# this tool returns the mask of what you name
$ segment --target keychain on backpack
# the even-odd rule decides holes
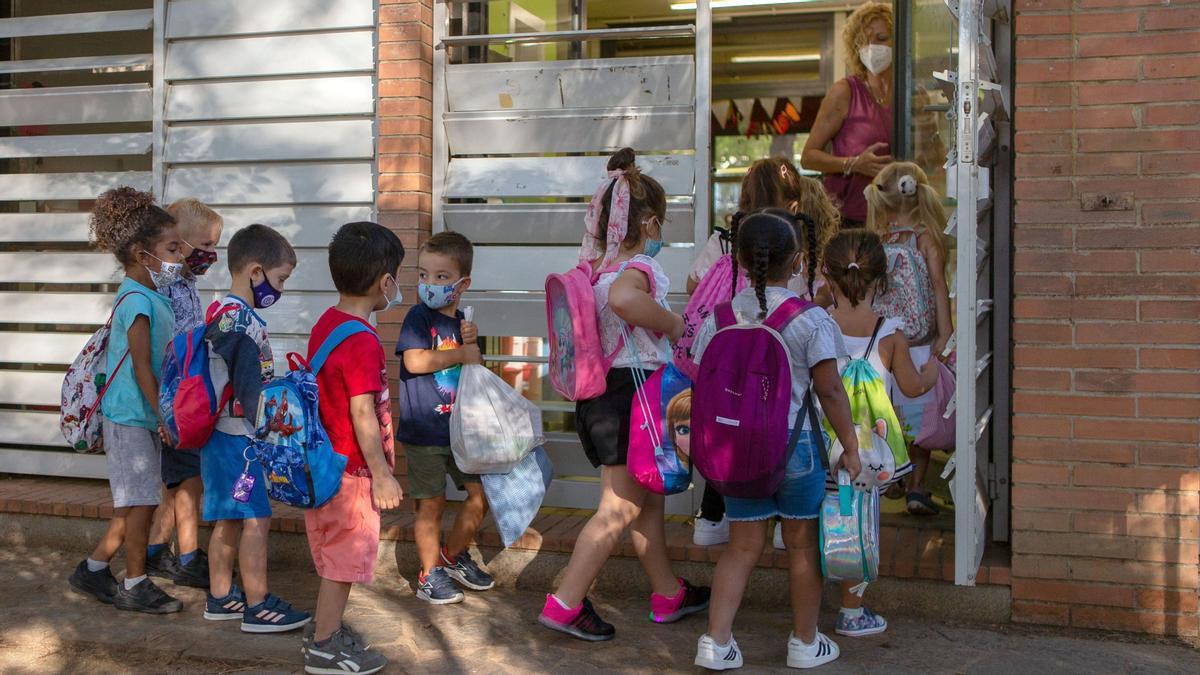
[[[243,452],[243,456],[246,461],[243,471],[236,480],[233,486],[231,495],[232,499],[241,503],[248,503],[256,483],[256,479],[250,472],[251,460],[245,453],[251,449],[248,445]]]

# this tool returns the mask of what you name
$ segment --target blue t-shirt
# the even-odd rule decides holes
[[[449,419],[456,396],[461,366],[457,365],[431,374],[413,374],[406,369],[401,358],[399,381],[400,423],[396,438],[402,442],[415,445],[446,446],[450,444]],[[429,350],[450,350],[462,347],[461,328],[462,312],[456,312],[456,317],[452,318],[418,303],[405,316],[395,354],[402,356],[403,352],[410,349]]]
[[[128,330],[138,316],[146,316],[150,322],[151,364],[157,378],[166,348],[174,335],[175,317],[169,300],[163,295],[127,277],[117,291],[116,299],[129,294],[115,309],[106,354],[107,371],[112,379],[102,401],[102,413],[109,420],[119,424],[157,430],[159,423],[155,402],[147,402],[136,382],[131,357],[126,357],[119,370],[114,371],[128,350]]]

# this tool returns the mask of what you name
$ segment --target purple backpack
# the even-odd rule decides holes
[[[791,371],[793,366],[781,333],[791,321],[815,305],[797,298],[789,298],[782,303],[761,323],[738,324],[731,303],[719,304],[715,311],[717,331],[703,354],[695,381],[692,409],[692,464],[719,494],[736,498],[761,498],[773,495],[783,481],[788,457],[798,433],[789,434],[787,419],[792,397]],[[796,427],[801,430],[803,420],[797,418]]]
[[[730,301],[736,293],[742,290],[748,283],[744,271],[739,270],[737,288],[733,282],[733,264],[731,255],[727,253],[721,255],[700,281],[690,298],[682,316],[685,323],[684,333],[673,346],[673,364],[688,377],[695,378],[698,367],[694,357],[693,344],[697,333],[707,318],[720,303]]]

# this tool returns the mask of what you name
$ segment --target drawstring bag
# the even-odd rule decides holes
[[[956,379],[955,372],[941,361],[937,361],[938,379],[922,412],[919,430],[915,430],[915,444],[922,448],[952,451],[956,443],[956,415],[953,405],[956,389]]]
[[[482,474],[480,478],[492,515],[505,547],[510,547],[523,535],[538,513],[553,477],[552,463],[543,447],[537,447],[520,461],[511,471],[501,474]]]
[[[483,365],[467,364],[461,369],[457,396],[449,422],[451,450],[456,464],[463,472],[477,474],[508,473],[534,449],[544,443],[541,411],[537,406],[525,398],[510,385]]]
[[[665,495],[675,494],[686,490],[691,484],[690,444],[692,383],[690,379],[671,364],[664,365],[647,378],[639,364],[632,370],[635,384],[635,398],[631,405],[627,459],[627,470],[637,483],[650,492]],[[624,343],[628,345],[632,342],[627,336]]]

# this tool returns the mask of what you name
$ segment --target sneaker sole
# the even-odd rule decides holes
[[[433,599],[430,595],[423,591],[418,591],[416,594],[417,598],[434,605],[440,605],[455,604],[463,602],[465,598],[465,594],[461,594],[449,599]]]
[[[570,626],[558,623],[540,614],[538,622],[543,626],[549,629],[566,634],[581,640],[592,642],[598,642],[611,640],[615,637],[615,633],[612,635],[597,635],[585,633]]]
[[[683,608],[671,614],[664,617],[656,617],[651,611],[650,618],[652,622],[662,624],[667,624],[676,622],[690,615],[706,610],[709,606],[710,602],[706,602],[701,605],[696,605],[689,607]]]
[[[90,596],[104,604],[110,605],[114,603],[114,596],[107,596],[85,588],[77,584],[74,579],[69,579],[68,581],[71,588],[78,593]]]
[[[113,604],[116,609],[124,611],[129,611],[157,615],[176,613],[181,612],[183,608],[182,603],[175,601],[156,608],[129,606],[124,606],[114,600]]]
[[[861,630],[859,631],[850,631],[839,629],[835,629],[836,634],[849,637],[862,637],[876,635],[883,633],[888,629],[886,624],[881,627]]]
[[[242,620],[244,617],[242,613],[214,613],[205,611],[203,615],[204,619],[212,621],[219,621]]]
[[[718,537],[694,536],[693,541],[694,545],[707,547],[725,544],[729,541],[729,536]]]
[[[719,671],[737,669],[742,667],[743,663],[739,661],[735,662],[711,660],[705,659],[697,656],[693,663],[697,666],[704,668],[708,670]]]
[[[791,668],[802,669],[810,669],[819,667],[837,660],[840,656],[840,650],[839,652],[815,659],[802,661],[794,660],[789,656],[787,660],[787,666]]]
[[[350,671],[337,667],[326,668],[306,665],[303,672],[313,675],[344,675],[349,672],[353,672],[357,675],[370,675],[380,671],[387,665],[385,664],[374,668],[355,671]]]
[[[248,624],[243,621],[240,627],[242,632],[259,634],[268,633],[280,633],[292,631],[300,628],[307,624],[311,621],[311,617],[306,617],[303,620],[289,624]]]
[[[495,585],[494,579],[490,584],[484,586],[475,584],[467,580],[465,576],[458,572],[447,569],[447,573],[453,580],[471,590],[478,591],[486,591],[492,589]]]

